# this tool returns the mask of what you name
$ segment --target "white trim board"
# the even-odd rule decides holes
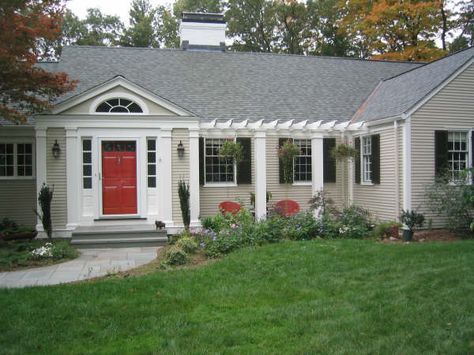
[[[187,110],[143,88],[121,76],[118,76],[114,78],[88,90],[83,93],[74,96],[56,105],[51,111],[53,115],[59,114],[77,105],[95,97],[99,96],[116,87],[121,86],[128,90],[153,102],[160,106],[161,106],[179,116],[194,116],[194,114]]]

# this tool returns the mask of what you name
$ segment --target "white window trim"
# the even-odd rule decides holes
[[[146,171],[146,185],[148,190],[154,191],[158,189],[158,142],[156,138],[154,137],[147,137],[146,140]],[[148,172],[148,165],[152,164],[156,165],[155,166],[155,174],[153,175],[149,175]],[[149,163],[148,158],[148,154],[152,151],[155,155],[155,162],[153,163]],[[155,180],[155,187],[149,187],[148,184],[148,178],[149,178],[154,176]],[[151,141],[155,141],[155,150],[148,150],[148,142]]]
[[[23,140],[1,139],[0,144],[14,144],[13,156],[14,160],[13,164],[14,170],[14,176],[0,176],[0,180],[32,180],[36,179],[36,158],[35,145],[33,140]],[[18,166],[17,161],[18,157],[17,152],[17,144],[31,144],[32,148],[32,176],[18,176]]]
[[[472,152],[471,151],[472,145],[471,141],[472,135],[472,130],[460,129],[448,129],[448,145],[449,143],[449,134],[452,133],[464,133],[466,136],[466,148],[468,148],[464,151],[467,153],[466,160],[466,169],[470,169],[472,164],[471,165],[472,160],[471,156]],[[455,185],[461,181],[456,181],[452,179],[453,169],[452,171],[451,166],[449,166],[449,170],[450,178],[449,184]],[[467,177],[468,183],[471,183],[471,177],[469,174]],[[449,155],[451,154],[449,146],[448,147],[448,164],[449,162]]]
[[[204,183],[203,187],[236,187],[238,186],[237,181],[237,165],[235,161],[234,162],[234,181],[232,182],[209,182],[209,184],[206,180],[206,143],[207,139],[233,140],[234,142],[236,141],[236,137],[219,137],[215,136],[217,137],[204,137],[204,165],[203,163],[204,169]]]
[[[81,157],[81,189],[84,191],[91,191],[93,188],[93,179],[94,175],[93,164],[93,150],[92,143],[93,145],[92,137],[81,137],[80,143]],[[91,176],[84,176],[83,166],[86,164],[91,166]],[[90,151],[84,151],[83,146],[83,142],[86,140],[90,140],[91,144],[91,148]],[[84,152],[89,152],[91,155],[91,163],[84,163]],[[92,178],[91,179],[91,187],[89,188],[85,188],[84,185],[84,178],[88,177]]]
[[[360,179],[360,185],[372,186],[375,185],[372,181],[372,179],[370,180],[365,180],[365,174],[364,153],[364,139],[365,139],[369,138],[371,143],[371,151],[370,155],[371,159],[371,167],[372,165],[372,136],[370,135],[360,136],[360,151],[361,153],[359,158],[360,160],[360,167],[361,165],[360,174],[361,174]],[[371,169],[371,176],[373,172]]]
[[[294,157],[293,160],[293,181],[292,185],[295,186],[311,186],[312,184],[312,179],[308,180],[301,180],[297,181],[295,177],[296,173],[295,161],[297,157],[302,156],[304,155],[298,154],[300,155]],[[311,139],[303,138],[296,138],[292,140],[295,145],[296,145],[295,141],[300,141],[304,140],[309,141],[309,146],[311,150],[311,157],[310,155],[311,160],[310,161],[312,165],[312,152]],[[312,168],[311,171],[312,173]]]
[[[89,108],[89,113],[95,115],[116,115],[114,116],[121,115],[133,116],[137,115],[140,116],[149,114],[149,109],[145,101],[141,99],[137,96],[126,93],[112,93],[114,92],[102,95],[95,99],[91,104]],[[123,98],[132,101],[136,103],[141,107],[143,112],[139,113],[110,112],[96,112],[97,107],[102,103],[109,100],[117,98]]]

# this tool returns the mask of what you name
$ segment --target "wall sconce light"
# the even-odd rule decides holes
[[[60,154],[61,150],[59,145],[56,139],[55,142],[53,145],[52,150],[52,154],[54,158],[58,158]]]
[[[179,158],[183,158],[184,157],[185,149],[182,143],[182,141],[180,141],[177,147],[177,151],[178,155]]]

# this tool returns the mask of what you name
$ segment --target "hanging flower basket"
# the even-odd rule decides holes
[[[331,153],[332,157],[338,161],[345,161],[350,159],[354,159],[358,157],[358,152],[355,148],[348,144],[337,144],[331,151]]]

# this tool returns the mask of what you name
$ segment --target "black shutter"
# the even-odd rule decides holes
[[[204,171],[205,170],[204,167],[205,162],[204,161],[204,148],[205,150],[204,143],[204,138],[199,138],[199,173],[200,185],[204,185],[205,180]]]
[[[372,146],[372,175],[371,180],[373,184],[380,184],[380,135],[373,135],[371,136]]]
[[[323,167],[324,183],[336,183],[336,161],[332,155],[331,152],[336,145],[336,138],[323,138]]]
[[[243,150],[243,157],[242,161],[238,164],[237,169],[237,184],[252,184],[251,163],[251,138],[237,138],[236,141],[238,143],[242,146]]]
[[[435,133],[435,177],[439,178],[443,176],[446,172],[448,168],[448,131],[437,130]]]
[[[361,182],[361,163],[360,159],[361,151],[360,138],[358,137],[357,136],[354,140],[354,142],[355,148],[358,153],[356,157],[355,158],[355,170],[354,168],[355,174],[355,182],[358,184],[362,183]]]
[[[280,184],[281,184],[285,183],[284,178],[283,167],[281,163],[281,161],[279,158],[279,180]],[[290,138],[279,138],[279,143],[278,148],[282,147],[286,141],[294,141]],[[293,174],[290,175],[293,176]],[[292,178],[292,180],[291,183],[293,180]],[[278,155],[278,152],[277,153]]]

